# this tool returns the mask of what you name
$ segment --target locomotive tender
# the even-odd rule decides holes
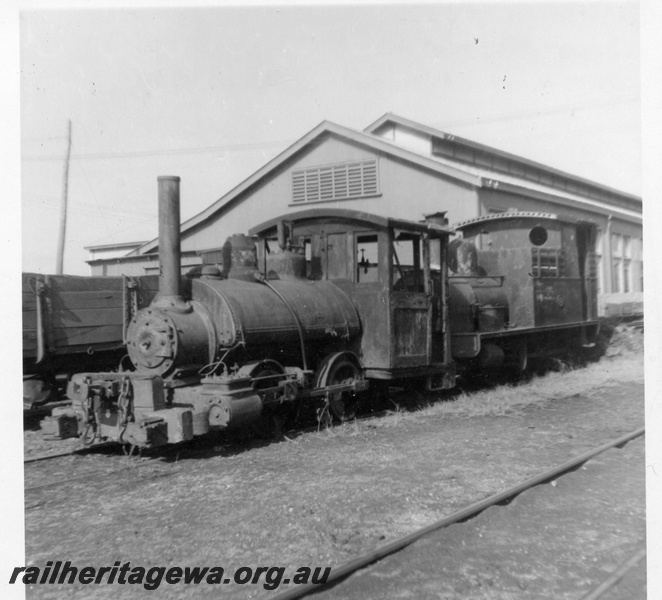
[[[315,403],[346,419],[372,381],[422,381],[430,391],[454,387],[456,373],[478,369],[525,368],[529,356],[548,352],[554,344],[589,344],[597,332],[595,284],[590,250],[594,229],[590,223],[575,223],[542,213],[504,213],[475,219],[457,226],[464,238],[449,242],[452,231],[437,214],[421,222],[377,216],[353,210],[309,209],[265,222],[244,235],[230,236],[223,247],[221,267],[211,260],[182,279],[180,275],[179,177],[159,177],[159,247],[161,270],[159,291],[153,302],[133,316],[126,332],[127,351],[136,371],[79,373],[72,377],[67,391],[73,406],[56,410],[42,425],[45,432],[56,437],[80,436],[88,443],[113,440],[145,448],[176,443],[216,430],[270,419],[273,414],[302,402]]]

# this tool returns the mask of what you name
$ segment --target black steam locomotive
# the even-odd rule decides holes
[[[160,177],[159,182],[159,247],[161,271],[159,292],[150,306],[137,312],[128,325],[125,344],[135,371],[78,373],[72,377],[67,390],[73,406],[56,410],[42,425],[46,432],[57,437],[81,436],[87,443],[112,440],[144,447],[181,442],[212,431],[256,422],[301,403],[315,403],[346,419],[372,382],[417,381],[431,391],[452,388],[458,372],[506,368],[525,369],[529,357],[551,352],[555,347],[591,343],[597,332],[595,270],[590,250],[595,232],[592,224],[561,219],[552,214],[513,212],[484,216],[456,226],[463,238],[450,241],[453,232],[437,214],[422,222],[383,217],[352,210],[309,209],[265,222],[244,235],[231,236],[222,248],[222,261],[213,256],[193,272],[181,278],[179,227],[179,177]]]

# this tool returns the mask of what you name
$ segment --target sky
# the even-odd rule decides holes
[[[20,14],[20,78],[22,271],[54,272],[67,150],[68,120],[72,125],[64,272],[89,274],[87,246],[156,238],[156,177],[163,174],[182,177],[182,220],[196,215],[325,119],[360,131],[387,111],[640,196],[641,166],[639,15],[637,3],[614,3],[495,4],[286,5],[124,9],[23,9]]]

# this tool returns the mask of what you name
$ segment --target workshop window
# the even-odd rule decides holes
[[[632,291],[632,237],[620,234],[612,234],[611,241],[612,263],[612,292],[616,293],[621,292],[627,293]]]
[[[594,252],[594,256],[595,270],[597,278],[597,292],[600,293],[603,291],[604,287],[603,260],[603,232],[600,228],[596,228]]]
[[[633,261],[632,259],[633,266],[633,291],[639,292],[643,292],[643,240],[640,238],[633,238]]]

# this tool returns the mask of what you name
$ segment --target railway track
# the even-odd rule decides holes
[[[55,453],[45,453],[28,457],[24,459],[24,464],[28,464],[47,461],[69,456],[88,454],[94,450],[101,447],[90,448],[86,447]]]
[[[61,452],[49,452],[27,457],[23,461],[24,465],[58,459],[63,457],[92,454],[100,450],[109,450],[123,448],[119,443],[109,442],[91,446],[76,448]],[[181,455],[181,458],[193,458],[198,455],[214,453],[213,448],[218,445],[218,441],[210,440],[209,444],[200,446],[199,443],[192,447],[186,445],[157,448],[151,454],[156,458],[172,455]],[[296,427],[282,432],[282,438],[289,440],[293,437],[323,429],[332,429],[343,425],[343,422],[329,422],[320,423],[304,427]],[[394,411],[386,409],[355,416],[352,421],[362,422],[375,418],[379,418],[393,413]],[[276,442],[280,437],[276,434],[273,438]],[[127,453],[130,457],[132,453],[129,449]]]
[[[431,534],[449,526],[474,517],[489,507],[503,503],[534,487],[546,482],[554,480],[567,473],[576,469],[593,458],[613,448],[621,447],[646,433],[643,427],[582,454],[566,462],[480,501],[474,503],[432,524],[390,542],[333,569],[324,584],[310,584],[289,588],[272,597],[272,600],[291,600],[303,597],[330,587],[360,570],[402,550],[417,541]],[[645,554],[645,549],[638,552],[609,577],[587,595],[584,600],[595,600],[611,589],[629,570],[638,564]]]
[[[641,548],[608,577],[595,587],[588,593],[581,598],[581,600],[598,600],[606,595],[633,569],[646,557],[646,548]]]
[[[172,447],[170,446],[156,449],[152,455],[155,460],[164,460],[174,459],[175,461],[220,455],[218,441],[210,440],[208,444],[204,444],[200,448],[199,441],[193,446]],[[113,442],[80,448],[58,453],[46,453],[26,458],[23,465],[28,465],[71,456],[83,456],[93,454],[97,451],[109,451],[120,449],[120,445]],[[121,467],[100,473],[96,471],[84,474],[62,477],[25,487],[24,492],[30,492],[65,485],[76,482],[123,473],[126,469],[126,464]],[[282,435],[282,439],[291,441],[297,436],[319,430],[323,425],[317,425],[285,431]],[[384,416],[393,412],[389,410],[384,410],[355,417],[357,423]],[[323,427],[332,429],[343,425],[338,422],[327,422]],[[151,463],[145,462],[131,464],[135,468]],[[125,452],[127,460],[132,458],[131,451]],[[166,476],[174,475],[179,471],[171,471]]]

